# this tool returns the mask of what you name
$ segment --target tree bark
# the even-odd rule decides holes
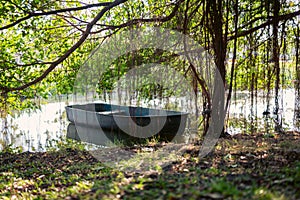
[[[300,131],[300,54],[299,56],[300,52],[300,28],[298,24],[298,26],[295,34],[296,38],[296,61],[295,70],[296,74],[295,87],[295,99],[294,116],[294,126],[295,130]]]
[[[279,18],[278,20],[280,8],[280,4],[279,0],[274,0],[273,3],[273,18],[274,16],[273,25],[273,57],[275,76],[275,104],[274,115],[276,116],[275,127],[275,131],[280,132],[282,132],[282,122],[281,117],[279,114],[279,99],[280,79],[280,69],[279,60],[280,48],[278,42],[278,34]]]

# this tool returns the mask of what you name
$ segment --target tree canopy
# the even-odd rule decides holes
[[[147,0],[135,1],[117,0],[109,2],[98,1],[38,0],[0,0],[0,19],[1,23],[0,32],[1,41],[0,46],[0,84],[1,96],[0,107],[10,106],[15,109],[27,108],[33,105],[30,99],[36,97],[46,97],[53,95],[71,93],[76,73],[92,50],[112,35],[129,28],[136,27],[158,26],[179,31],[191,37],[198,42],[214,57],[216,65],[220,72],[229,94],[226,104],[226,110],[229,104],[233,89],[245,90],[272,89],[278,94],[278,89],[292,84],[292,80],[296,80],[296,87],[299,88],[300,73],[299,64],[299,20],[300,10],[299,3],[293,0],[287,1],[276,0],[260,1],[238,0],[165,0],[161,1]],[[189,72],[195,82],[195,87],[200,88],[205,97],[205,89],[200,75],[195,66],[191,66],[180,70]],[[155,52],[154,57],[161,60],[162,55]],[[125,62],[125,68],[129,66],[128,58]],[[109,86],[103,84],[104,88]],[[282,62],[287,60],[291,62]]]

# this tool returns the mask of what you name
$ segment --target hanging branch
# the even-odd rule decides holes
[[[229,87],[229,91],[227,99],[225,108],[225,112],[229,112],[229,103],[231,99],[232,94],[233,80],[235,72],[235,63],[237,51],[237,37],[235,37],[234,40],[233,55],[231,68],[230,81]],[[234,10],[235,14],[234,21],[235,32],[235,36],[237,36],[238,32],[238,15],[239,17],[238,8],[238,0],[235,1]]]
[[[280,48],[281,46],[283,50],[282,51],[283,59],[281,63],[282,63],[282,68],[281,79],[281,83],[283,89],[285,82],[285,74],[286,66],[287,56],[286,58],[287,53],[287,49],[286,38],[287,38],[286,31],[286,23],[285,21],[282,25],[281,35]],[[282,101],[282,105],[283,107],[283,103]]]
[[[279,54],[280,48],[278,42],[278,32],[279,20],[278,20],[280,8],[280,4],[279,0],[274,0],[273,5],[273,14],[274,18],[273,23],[273,53],[274,69],[276,78],[275,81],[275,104],[274,115],[276,115],[276,119],[275,124],[276,122],[275,131],[282,132],[283,132],[282,127],[282,121],[280,117],[278,112],[279,110],[279,104],[278,99],[279,95],[280,83],[280,71]]]
[[[295,87],[299,92],[300,95],[300,57],[299,53],[300,45],[300,28],[298,24],[296,31],[294,32],[295,34],[296,42],[295,40],[296,44],[296,61],[295,68],[296,76],[296,80],[295,84],[296,83]]]
[[[211,102],[211,98],[209,93],[207,89],[207,86],[204,80],[200,77],[198,72],[197,71],[196,67],[191,63],[193,63],[188,53],[185,53],[189,62],[190,63],[189,68],[192,72],[193,74],[193,76],[200,85],[201,88],[204,95],[208,100],[209,107],[210,109]],[[183,27],[184,35],[188,34],[187,33],[188,27],[188,16],[187,12],[188,10],[189,0],[186,3],[186,7],[184,20]],[[186,45],[186,41],[184,41],[184,51],[187,52],[188,52],[187,46]]]

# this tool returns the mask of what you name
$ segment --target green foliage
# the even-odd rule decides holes
[[[10,145],[6,145],[0,152],[0,154],[5,154],[3,155],[8,154],[17,154],[23,152],[23,148],[21,147],[13,147],[13,146],[11,143]]]
[[[59,139],[51,140],[47,141],[46,150],[49,151],[53,152],[54,151],[65,151],[66,149],[71,150],[84,150],[86,145],[82,143],[75,140],[74,140],[67,138],[62,137]]]
[[[214,61],[224,76],[227,88],[232,79],[234,90],[249,90],[253,91],[272,90],[276,85],[275,67],[273,51],[274,41],[272,32],[274,24],[270,22],[274,13],[276,1],[258,1],[240,0],[236,6],[234,0],[224,1],[173,1],[169,0],[157,1],[152,0],[142,1],[129,1],[107,11],[99,21],[94,26],[83,44],[76,46],[81,37],[85,36],[88,25],[102,9],[104,6],[94,6],[77,1],[31,0],[26,1],[16,0],[5,1],[1,0],[0,5],[0,53],[0,104],[1,118],[15,110],[32,109],[40,107],[34,100],[38,98],[48,98],[56,95],[72,93],[76,76],[79,69],[84,63],[94,49],[112,35],[121,31],[135,28],[160,27],[178,31],[192,38],[204,47],[207,52],[211,54]],[[189,63],[180,60],[179,56],[157,49],[142,49],[136,52],[121,56],[109,65],[109,70],[105,71],[99,79],[97,90],[98,95],[112,91],[122,76],[132,69],[147,63],[159,63],[163,65],[170,65],[194,84],[193,89],[202,88],[195,74],[191,71]],[[286,15],[296,11],[300,7],[293,1],[281,2],[279,13],[280,17],[278,43],[280,56],[280,87],[284,88],[293,87],[293,80],[297,71],[295,67],[296,62],[295,55],[296,47],[298,22],[296,17],[291,18]],[[173,96],[174,91],[159,84],[153,84],[149,76],[137,90],[140,98],[147,99]],[[231,77],[232,56],[234,45],[235,34],[241,36],[237,38],[237,52],[234,69],[233,77]],[[55,63],[72,49],[72,53],[62,62],[55,66]],[[198,66],[197,76],[201,77],[206,69],[202,66]],[[45,75],[52,65],[56,67],[49,74]],[[26,88],[25,85],[34,81],[38,82]],[[83,6],[92,6],[84,9],[78,9]],[[75,8],[70,11],[62,11],[68,8]],[[237,16],[237,24],[235,24],[235,16]],[[155,74],[149,69],[149,74]],[[24,89],[17,89],[24,86]]]
[[[0,47],[0,88],[16,88],[32,81],[41,76],[50,65],[54,61],[63,55],[74,43],[80,36],[80,32],[70,25],[63,16],[56,15],[49,15],[45,16],[32,17],[23,21],[16,25],[0,31],[1,42]],[[47,98],[53,95],[72,93],[74,79],[77,71],[88,55],[97,44],[95,41],[83,45],[61,64],[45,79],[29,87],[24,90],[8,92],[0,97],[1,109],[5,105],[7,110],[21,110],[27,108],[35,108],[35,103],[31,100],[38,97]],[[37,13],[61,9],[66,7],[79,6],[78,1],[75,5],[72,3],[61,3],[58,1],[17,1],[1,1],[0,6],[0,15],[1,27],[4,27],[24,17],[33,12]],[[82,19],[87,19],[87,15],[80,13]],[[80,14],[75,12],[72,14]]]

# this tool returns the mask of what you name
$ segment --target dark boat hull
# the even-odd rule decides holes
[[[118,140],[139,141],[151,138],[156,137],[163,141],[169,141],[173,140],[175,136],[179,136],[183,134],[185,129],[188,113],[174,111],[154,109],[139,107],[114,105],[101,103],[93,103],[95,104],[74,105],[66,107],[67,117],[70,122],[76,124],[76,126],[85,126],[94,129],[102,129],[102,132],[112,141]]]

